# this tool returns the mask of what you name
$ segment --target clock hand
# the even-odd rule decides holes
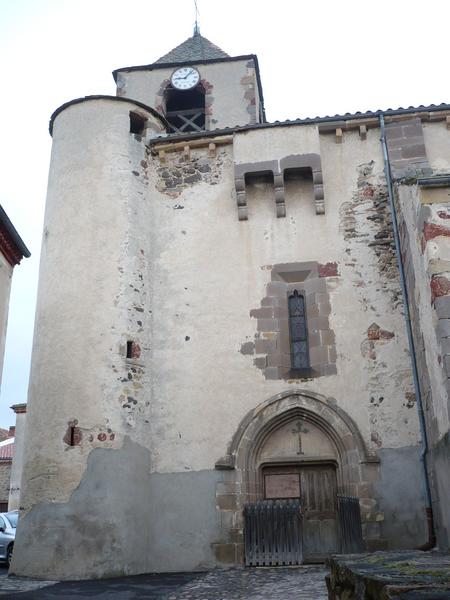
[[[178,77],[175,79],[173,80],[177,81],[180,81],[186,79],[191,73],[189,72],[188,74],[183,77]]]

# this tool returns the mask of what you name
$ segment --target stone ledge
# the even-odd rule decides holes
[[[436,552],[423,552],[415,550],[405,551],[376,552],[372,554],[338,555],[332,556],[327,562],[331,572],[327,580],[329,600],[399,600],[413,600],[429,598],[442,600],[450,598],[450,556]]]

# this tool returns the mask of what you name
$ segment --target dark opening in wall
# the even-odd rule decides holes
[[[129,340],[131,341],[127,341],[126,346],[126,358],[129,359],[139,359],[141,355],[141,348],[140,346],[137,342]]]
[[[79,445],[82,439],[82,434],[81,430],[77,425],[78,421],[76,419],[70,423],[68,427],[64,436],[63,441],[69,446],[74,446]]]
[[[205,130],[205,92],[200,84],[196,88],[189,90],[177,90],[171,87],[167,88],[165,93],[166,109],[166,117],[170,124],[172,132],[186,132],[201,131]]]
[[[145,131],[147,119],[141,115],[137,113],[130,111],[130,133],[135,134],[142,136]]]
[[[312,180],[312,171],[310,167],[306,167],[302,168],[288,168],[284,170],[284,182],[291,181],[297,181],[307,179]]]
[[[129,358],[133,358],[133,342],[131,341],[127,341],[126,357]]]
[[[274,176],[272,171],[262,171],[260,172],[254,172],[245,174],[245,184],[248,186],[260,184],[269,184],[274,185]]]

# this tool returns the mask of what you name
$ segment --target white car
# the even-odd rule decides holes
[[[11,560],[15,538],[18,518],[18,511],[11,511],[4,513],[0,513],[0,561],[5,561],[9,567]]]

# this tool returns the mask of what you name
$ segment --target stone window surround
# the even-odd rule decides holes
[[[253,175],[271,173],[273,176],[275,196],[276,215],[278,218],[286,216],[284,177],[286,170],[300,170],[311,169],[312,175],[316,214],[325,214],[325,208],[322,169],[321,164],[321,159],[319,154],[302,154],[300,155],[290,155],[277,160],[248,163],[235,164],[235,169],[234,173],[235,179],[236,198],[238,210],[238,217],[239,221],[248,220],[248,209],[246,195],[246,183],[245,179],[247,175]]]
[[[325,277],[330,273],[322,269],[317,261],[299,263],[285,263],[272,265],[271,280],[266,286],[266,295],[261,301],[261,308],[250,310],[250,316],[257,319],[257,331],[255,343],[255,353],[261,355],[255,359],[254,364],[262,370],[266,379],[300,379],[337,374],[335,336],[329,325],[329,316],[332,311]],[[310,368],[300,371],[291,369],[291,348],[288,307],[288,297],[295,290],[304,295],[306,303],[306,314]],[[330,271],[334,275],[338,271]]]

